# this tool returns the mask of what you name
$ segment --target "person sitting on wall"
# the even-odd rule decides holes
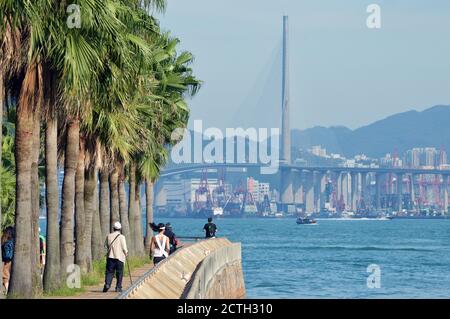
[[[208,223],[204,225],[203,231],[204,229],[205,233],[205,237],[208,238],[215,238],[216,234],[216,233],[218,230],[217,226],[213,223],[213,219],[211,218],[212,217],[208,218]]]

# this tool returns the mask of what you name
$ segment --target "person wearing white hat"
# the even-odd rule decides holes
[[[117,279],[115,292],[122,292],[122,282],[124,266],[128,252],[125,236],[122,235],[121,232],[122,227],[120,222],[115,222],[113,226],[114,231],[107,236],[105,243],[105,245],[108,250],[106,257],[107,257],[107,260],[105,276],[105,284],[102,292],[107,292],[111,286],[114,274],[116,274],[116,279]]]

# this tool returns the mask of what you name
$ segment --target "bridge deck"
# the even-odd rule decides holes
[[[450,170],[437,168],[431,169],[422,168],[376,167],[352,167],[330,166],[308,166],[292,164],[285,164],[279,163],[279,170],[314,171],[324,172],[331,171],[340,172],[367,173],[367,172],[384,174],[388,173],[401,174],[423,174],[438,175],[442,174],[446,175],[450,175]],[[198,171],[209,168],[213,169],[224,168],[259,168],[267,166],[262,164],[254,163],[204,163],[200,164],[179,164],[175,167],[163,169],[159,178],[164,178],[190,172]]]

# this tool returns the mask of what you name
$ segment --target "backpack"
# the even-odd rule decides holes
[[[5,242],[2,247],[2,261],[7,262],[11,261],[13,257],[13,249],[14,249],[12,240],[9,240]]]

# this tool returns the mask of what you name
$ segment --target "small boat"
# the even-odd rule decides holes
[[[214,207],[213,210],[213,215],[216,216],[222,216],[223,214],[223,208],[221,207]]]
[[[318,222],[314,219],[306,218],[299,217],[298,219],[297,217],[296,223],[299,224],[315,224]]]

